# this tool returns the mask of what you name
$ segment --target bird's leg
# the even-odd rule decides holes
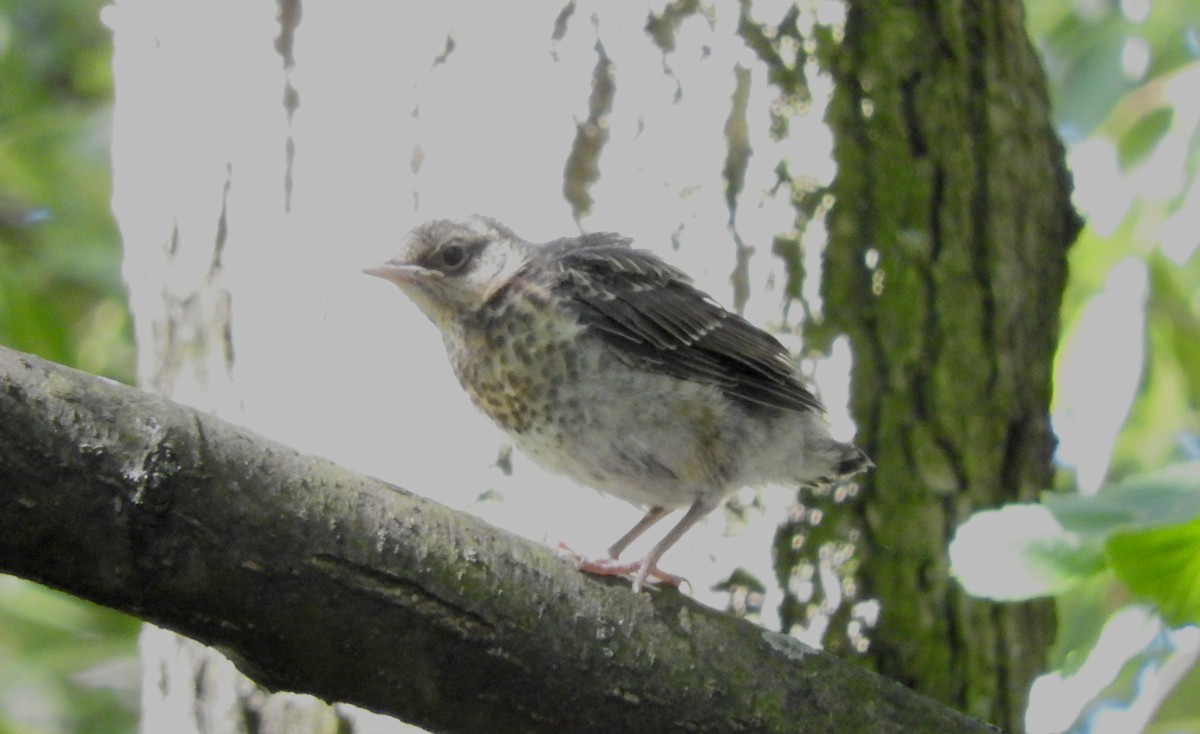
[[[701,497],[695,501],[684,516],[647,554],[640,562],[640,567],[633,583],[633,592],[639,592],[647,579],[652,576],[674,585],[678,585],[682,579],[673,576],[669,578],[657,569],[657,563],[665,553],[692,527],[716,507],[717,502],[710,498]]]
[[[592,574],[620,576],[636,572],[640,569],[640,562],[626,563],[616,562],[620,555],[628,546],[670,512],[664,507],[652,507],[637,524],[613,544],[608,550],[609,558],[599,559],[590,559],[579,556],[571,552],[579,569]],[[678,585],[680,579],[668,574],[659,573],[654,576],[666,583]],[[570,551],[560,544],[560,548]]]
[[[615,561],[626,548],[646,531],[669,513],[664,507],[652,507],[639,522],[608,549],[609,557]]]
[[[633,591],[638,592],[649,578],[654,578],[670,585],[680,585],[682,578],[660,571],[657,567],[658,561],[681,537],[701,519],[716,507],[717,502],[709,498],[699,498],[693,504],[681,520],[641,560],[627,563],[618,563],[614,558],[583,561],[578,566],[582,571],[602,575],[625,575],[631,573],[636,573],[633,584]],[[614,546],[618,552],[623,549],[622,542],[638,535],[664,515],[665,511],[655,514],[653,510],[633,529]]]

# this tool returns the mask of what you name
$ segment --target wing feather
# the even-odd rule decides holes
[[[745,403],[799,412],[824,410],[815,396],[798,381],[788,352],[777,339],[722,307],[694,286],[686,275],[649,252],[631,248],[629,240],[610,234],[594,234],[547,244],[546,274],[550,275],[550,288],[570,300],[580,319],[631,364],[679,378],[706,382],[717,386],[729,396]]]

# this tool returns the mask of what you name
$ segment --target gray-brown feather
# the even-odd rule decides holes
[[[628,238],[602,233],[547,244],[546,258],[539,259],[540,276],[549,280],[548,287],[571,300],[581,322],[617,351],[619,356],[632,365],[687,380],[706,381],[741,403],[799,412],[823,411],[819,400],[797,380],[789,353],[777,339],[725,309],[692,285],[688,277],[650,252],[631,248]]]

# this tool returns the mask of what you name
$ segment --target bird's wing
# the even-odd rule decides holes
[[[751,404],[800,412],[824,410],[816,397],[797,380],[789,353],[777,339],[725,309],[692,285],[688,277],[650,252],[630,248],[629,241],[614,235],[597,234],[549,244],[547,251],[552,288],[574,305],[579,318],[630,364],[683,379],[713,383],[732,398]]]

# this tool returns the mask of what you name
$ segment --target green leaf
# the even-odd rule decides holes
[[[1064,675],[1074,674],[1085,661],[1099,638],[1111,614],[1129,600],[1127,588],[1115,579],[1113,573],[1105,570],[1055,596],[1057,627],[1054,645],[1049,656],[1048,667]]]
[[[1122,167],[1127,170],[1137,165],[1151,153],[1168,130],[1174,118],[1174,107],[1158,107],[1139,117],[1120,138],[1117,145],[1119,161]]]
[[[1158,471],[1132,477],[1115,484],[1106,484],[1094,495],[1046,493],[1042,497],[1042,503],[1067,530],[1091,536],[1103,536],[1118,530],[1128,530],[1174,524],[1183,519],[1200,517],[1200,460],[1173,465]]]
[[[1085,543],[1079,535],[1066,531],[1043,506],[1028,504],[1011,504],[998,509],[976,513],[959,527],[949,549],[952,572],[967,592],[973,595],[1003,601],[1016,601],[1056,594],[1104,570],[1104,557],[1099,545]]]
[[[1147,598],[1156,605],[1164,619],[1174,626],[1200,623],[1200,516],[1187,522],[1139,531],[1117,533],[1105,545],[1106,555],[1117,576],[1136,594]]]
[[[1200,666],[1193,663],[1189,670],[1182,675],[1169,694],[1155,712],[1153,719],[1142,734],[1200,734]]]
[[[1186,267],[1179,267],[1158,252],[1148,259],[1151,278],[1151,298],[1148,304],[1148,318],[1152,324],[1160,324],[1165,333],[1165,348],[1154,352],[1157,358],[1161,352],[1165,358],[1169,355],[1182,373],[1186,402],[1190,405],[1200,404],[1200,360],[1195,359],[1200,343],[1200,312],[1192,305],[1200,283],[1200,263],[1194,261]]]

